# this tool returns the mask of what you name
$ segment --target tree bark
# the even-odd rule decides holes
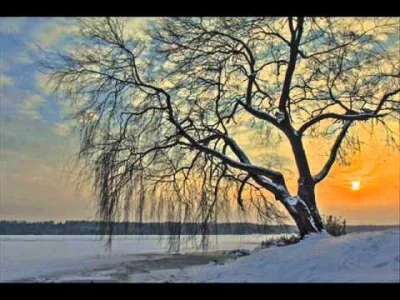
[[[322,221],[316,204],[315,197],[314,187],[306,186],[308,187],[300,187],[298,195],[294,197],[289,197],[285,198],[282,202],[285,207],[296,224],[298,228],[300,235],[301,239],[310,234],[322,232],[324,229]]]
[[[312,176],[307,157],[302,141],[302,138],[289,124],[285,131],[290,143],[295,159],[299,175],[297,196],[293,197],[282,197],[283,201],[282,202],[296,224],[300,233],[301,238],[303,238],[307,235],[314,233],[319,233],[324,230],[322,221],[317,207],[315,195],[315,183]]]

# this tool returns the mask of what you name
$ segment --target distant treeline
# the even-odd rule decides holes
[[[219,234],[223,235],[230,234],[236,235],[255,234],[266,234],[297,233],[296,227],[291,225],[272,225],[248,223],[226,223],[210,224],[206,227],[201,224],[193,223],[178,223],[170,222],[158,223],[154,222],[150,223],[123,222],[113,224],[113,234],[118,235],[122,235],[126,234],[133,235],[168,235],[179,234],[183,235],[202,234]],[[0,221],[0,235],[97,235],[102,233],[101,222],[91,221],[69,221],[57,223],[53,221],[39,222],[13,221]],[[384,230],[396,228],[399,229],[399,225],[377,226],[379,225],[359,225],[355,226],[347,226],[347,233],[358,232]]]
[[[122,222],[113,224],[113,234],[118,235],[122,235],[126,234],[133,235],[166,235],[179,234],[183,235],[200,234],[220,234],[224,235],[229,234],[270,234],[289,233],[296,232],[296,227],[288,225],[270,225],[246,223],[224,223],[204,225],[195,223],[176,223],[172,222],[156,223],[157,222],[149,223]],[[63,223],[57,223],[53,221],[39,222],[13,221],[0,221],[0,235],[97,235],[102,233],[101,222],[91,221],[67,221]]]
[[[400,229],[400,225],[349,225],[351,226],[346,226],[346,231],[347,233],[362,232],[379,231],[393,229]]]

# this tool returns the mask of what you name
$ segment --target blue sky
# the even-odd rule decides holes
[[[63,116],[60,103],[52,96],[45,84],[46,80],[37,70],[37,61],[41,59],[41,49],[46,50],[61,46],[71,27],[69,20],[57,18],[0,18],[0,29],[1,61],[0,70],[0,174],[1,182],[0,201],[1,208],[0,219],[29,219],[33,220],[48,219],[88,218],[87,202],[75,193],[74,185],[68,181],[64,170],[68,165],[68,161],[71,157],[76,141],[69,133],[67,124]]]

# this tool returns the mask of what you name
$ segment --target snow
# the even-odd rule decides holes
[[[168,236],[158,237],[160,236],[114,236],[111,253],[107,251],[104,240],[100,240],[99,236],[81,235],[74,236],[70,235],[59,236],[43,235],[28,235],[22,236],[5,235],[0,237],[0,282],[32,279],[53,278],[65,274],[83,273],[95,269],[117,268],[126,261],[149,259],[158,259],[168,253]],[[244,245],[251,249],[259,245],[261,241],[266,239],[267,235],[258,235],[240,236],[224,235],[215,240],[215,236],[211,236],[209,250],[234,250]],[[198,251],[197,246],[200,238],[193,241],[182,235],[181,253],[187,253]],[[77,278],[74,274],[70,278]]]
[[[305,207],[307,211],[309,216],[308,218],[311,224],[316,231],[318,231],[314,221],[311,216],[311,213],[307,205],[301,198],[302,197],[297,197],[298,201],[304,206],[302,207]]]
[[[129,281],[140,282],[239,282],[243,283],[268,282],[278,283],[338,282],[346,283],[351,282],[400,282],[400,232],[396,230],[382,232],[351,234],[335,238],[325,233],[312,235],[300,243],[288,246],[263,249],[257,249],[249,256],[243,257],[222,266],[218,265],[211,265],[188,268],[184,270],[177,270],[159,271],[144,275],[137,274],[131,277]]]
[[[284,201],[288,204],[292,206],[294,206],[299,202],[297,201],[302,200],[297,196],[293,196],[295,197],[288,197],[284,198]]]
[[[166,249],[155,242],[155,238],[147,238],[139,242],[131,237],[118,237],[111,257],[100,251],[105,243],[89,237],[70,238],[66,243],[64,237],[44,238],[38,243],[37,237],[23,240],[23,248],[14,237],[12,247],[1,237],[1,281],[20,280],[28,274],[33,275],[37,281],[64,282],[85,282],[89,281],[104,282],[254,282],[346,282],[400,282],[400,230],[389,230],[378,232],[354,233],[339,237],[332,237],[325,232],[308,236],[301,242],[293,245],[263,249],[259,248],[261,240],[265,240],[266,236],[249,236],[239,242],[238,236],[221,236],[220,246],[212,249],[251,249],[250,255],[225,260],[202,258],[202,265],[184,262],[189,259],[194,260],[195,255],[189,254],[196,250],[188,245],[183,255],[166,255]],[[170,264],[174,260],[179,260],[180,264]],[[158,253],[150,256],[149,252]],[[20,263],[16,259],[23,259]]]

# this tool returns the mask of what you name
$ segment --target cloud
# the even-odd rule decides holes
[[[71,19],[67,18],[54,18],[50,21],[45,22],[38,26],[33,35],[33,38],[37,46],[43,49],[47,49],[58,44],[67,37],[72,35],[77,29],[77,27]],[[37,47],[31,45],[31,50],[36,51],[38,50]]]
[[[377,35],[376,38],[378,40],[383,41],[387,41],[388,39],[388,35],[384,33],[381,33]]]
[[[29,64],[34,62],[27,52],[23,51],[20,51],[13,55],[13,61],[20,64]]]
[[[130,17],[128,18],[121,18],[125,21],[124,36],[125,36],[129,38],[133,38],[145,40],[149,40],[150,36],[149,35],[145,33],[144,29],[148,28],[150,22],[156,22],[162,19],[158,18],[144,17]]]
[[[44,99],[39,95],[32,95],[27,98],[26,99],[20,109],[20,113],[29,117],[32,119],[36,120],[40,120],[41,118],[40,114],[37,110],[38,106],[44,102]]]
[[[61,137],[64,137],[69,135],[71,131],[70,126],[68,124],[62,123],[57,123],[53,128],[53,132],[57,135]]]
[[[78,195],[75,184],[75,175],[71,170],[75,171],[71,156],[77,149],[73,139],[55,136],[50,126],[27,118],[23,122],[14,119],[10,122],[0,123],[0,178],[1,186],[0,190],[1,208],[0,214],[2,218],[27,219],[33,218],[42,219],[61,219],[76,218],[83,219],[87,218],[89,213],[87,206],[93,202],[86,201],[90,195],[85,188]],[[36,101],[27,101],[31,103]]]
[[[51,161],[43,153],[51,156],[55,153],[45,148],[41,149],[42,156],[31,153],[24,158],[13,156],[12,152],[5,153],[5,160],[0,171],[0,180],[2,183],[2,189],[0,189],[1,207],[1,218],[8,218],[13,216],[19,219],[29,219],[33,217],[40,219],[61,219],[75,218],[86,219],[90,211],[87,210],[88,203],[88,197],[85,198],[85,190],[81,194],[76,193],[74,181],[68,181],[70,174],[65,172],[63,166],[63,161],[57,160]]]
[[[54,88],[55,87],[54,82],[52,82],[48,79],[50,79],[50,75],[38,72],[37,71],[35,75],[35,79],[36,87],[42,92],[46,94],[46,95],[50,95],[53,94]]]
[[[0,74],[0,87],[5,86],[9,86],[13,85],[14,82],[12,77],[4,75],[5,74]]]
[[[8,35],[19,34],[22,30],[22,28],[25,22],[26,18],[19,17],[17,18],[1,18],[0,21],[0,34]]]
[[[13,151],[5,150],[0,149],[0,160],[4,160],[9,157],[13,155],[14,153]]]
[[[0,59],[0,72],[5,72],[9,69],[9,65],[5,62],[5,59]]]

